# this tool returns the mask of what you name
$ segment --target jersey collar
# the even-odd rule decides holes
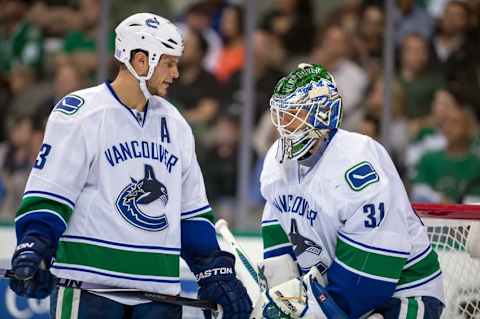
[[[329,131],[327,139],[324,141],[317,151],[308,158],[302,161],[297,160],[297,174],[298,182],[301,183],[310,172],[315,168],[325,152],[327,148],[337,132],[337,129],[333,129]]]
[[[112,95],[117,102],[125,108],[126,108],[133,118],[137,124],[143,127],[146,121],[148,108],[148,100],[145,106],[145,109],[142,121],[140,122],[137,117],[135,113],[133,112],[131,108],[126,105],[121,101],[109,82],[107,81],[106,80],[105,84]]]

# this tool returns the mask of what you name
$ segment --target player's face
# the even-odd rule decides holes
[[[279,121],[280,127],[284,130],[288,132],[293,132],[301,130],[307,124],[305,124],[308,113],[306,110],[300,109],[292,109],[279,112]]]
[[[169,55],[162,55],[151,78],[148,82],[148,87],[150,92],[155,95],[164,96],[167,94],[168,87],[173,83],[173,81],[179,77],[178,64],[178,57],[173,56]]]

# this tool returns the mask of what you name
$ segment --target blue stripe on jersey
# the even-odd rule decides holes
[[[262,225],[265,224],[272,223],[273,222],[277,222],[278,224],[278,219],[273,219],[269,220],[266,220],[262,221]]]
[[[184,212],[181,213],[181,216],[184,217],[187,215],[189,215],[194,214],[203,210],[205,210],[210,209],[210,205],[206,205],[204,206],[190,211]]]
[[[211,222],[206,219],[181,220],[181,255],[190,266],[192,259],[200,257],[208,257],[215,251],[220,250],[216,235],[215,229]]]
[[[395,290],[395,292],[404,291],[402,290],[412,289],[428,283],[429,282],[439,277],[442,273],[441,271],[437,271],[437,272],[421,281],[413,283],[410,285],[405,285],[402,287]]]
[[[401,254],[399,255],[409,256],[409,252],[400,251],[396,250],[392,250],[383,248],[376,247],[368,245],[365,244],[357,241],[350,238],[344,234],[340,232],[338,232],[338,234],[339,236],[360,246],[370,249],[385,252],[390,253]]]
[[[118,275],[109,273],[106,273],[99,271],[68,266],[62,266],[54,264],[51,268],[67,270],[70,270],[82,272],[91,273],[108,277],[118,278],[122,279],[126,279],[136,281],[152,282],[165,283],[179,283],[180,281],[179,279],[167,280],[163,279],[143,278],[134,277],[122,275]]]
[[[263,255],[265,259],[274,257],[286,254],[289,254],[295,261],[296,259],[296,257],[294,253],[293,249],[291,245],[287,245],[289,246],[285,246],[278,248],[266,251],[265,250]]]
[[[100,239],[81,236],[65,235],[60,238],[63,238],[78,239],[84,241],[88,241],[107,244],[109,245],[123,247],[142,249],[156,250],[167,251],[180,252],[180,248],[163,247],[159,246],[136,245],[122,243],[114,242],[109,241]]]
[[[26,235],[37,236],[49,239],[54,245],[56,245],[60,237],[66,229],[65,221],[60,217],[58,215],[47,212],[38,211],[32,213],[23,215],[15,221],[15,225],[17,242],[20,242]]]
[[[429,252],[431,246],[429,244],[424,251],[423,251],[419,254],[411,258],[406,261],[406,264],[404,268],[406,268],[408,264],[409,264],[413,261],[427,254],[427,252]]]
[[[365,313],[373,309],[387,301],[393,295],[395,288],[395,284],[390,282],[382,281],[362,276],[349,271],[334,261],[327,272],[328,281],[327,290],[334,300],[337,305],[345,311],[350,318],[358,318]]]
[[[73,208],[75,207],[75,203],[71,200],[61,195],[56,194],[54,193],[43,191],[28,191],[23,194],[24,198],[25,196],[36,195],[46,195],[51,197],[56,198],[63,201],[67,203]]]

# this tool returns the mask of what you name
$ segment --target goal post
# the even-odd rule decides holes
[[[414,204],[413,207],[424,223],[433,248],[438,254],[444,281],[444,290],[446,301],[446,307],[441,318],[450,319],[467,319],[480,318],[480,261],[479,257],[480,235],[480,205],[465,204]]]

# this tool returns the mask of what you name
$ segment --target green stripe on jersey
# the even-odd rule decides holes
[[[440,266],[439,264],[438,257],[434,250],[432,249],[429,254],[419,261],[411,266],[403,270],[401,274],[400,279],[397,285],[399,286],[405,284],[419,280],[420,280],[429,276],[440,270]]]
[[[59,214],[63,218],[66,223],[68,223],[73,211],[71,207],[51,199],[43,197],[37,196],[29,196],[22,199],[19,209],[17,211],[17,217],[27,214],[34,211],[39,211],[46,210],[53,211]]]
[[[128,274],[148,276],[152,276],[179,277],[179,255],[175,254],[167,254],[163,253],[125,250],[101,246],[89,243],[82,243],[60,240],[57,252],[56,262],[64,264],[80,265],[92,267],[104,270]]]
[[[287,235],[282,228],[280,224],[274,224],[272,225],[262,226],[262,234],[264,249],[267,249],[271,247],[287,243],[289,243],[289,240]]]
[[[403,267],[405,263],[406,258],[399,257],[380,254],[362,250],[362,249],[349,245],[347,242],[343,241],[341,237],[338,237],[336,248],[336,256],[341,262],[354,269],[364,273],[376,276],[395,280],[399,278]]]

